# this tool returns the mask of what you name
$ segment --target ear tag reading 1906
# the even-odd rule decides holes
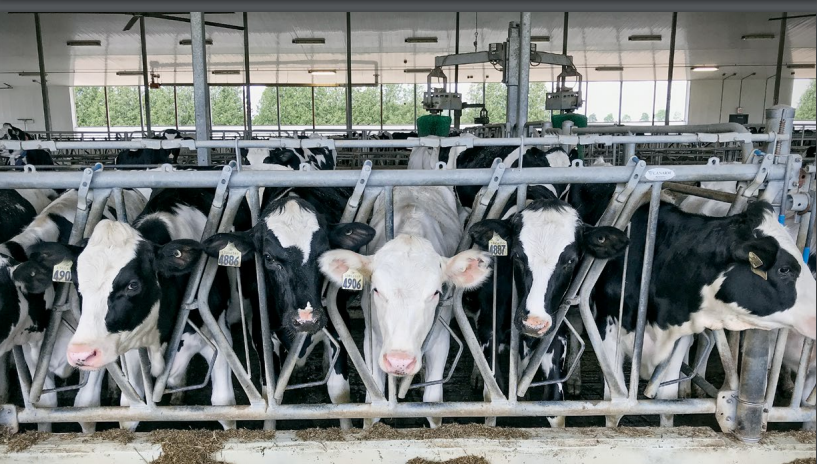
[[[52,276],[52,282],[72,282],[72,268],[73,262],[67,259],[57,264],[53,267]]]
[[[363,286],[363,276],[357,271],[353,269],[349,269],[343,274],[342,279],[342,289],[347,290],[358,291],[362,290]]]
[[[493,256],[507,256],[508,252],[507,246],[507,242],[495,233],[488,243],[488,252]]]
[[[241,263],[242,255],[240,251],[234,246],[232,242],[228,242],[226,246],[219,251],[218,260],[218,266],[236,267],[240,267]]]

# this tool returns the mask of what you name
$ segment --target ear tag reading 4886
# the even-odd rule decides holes
[[[65,259],[61,262],[57,264],[53,267],[52,276],[52,282],[72,282],[72,269],[73,261]]]
[[[488,252],[493,256],[508,256],[508,251],[507,242],[499,236],[494,232],[493,236],[490,240],[488,244]]]
[[[218,266],[235,267],[241,267],[242,253],[236,248],[232,242],[228,242],[226,246],[219,251],[218,260]]]

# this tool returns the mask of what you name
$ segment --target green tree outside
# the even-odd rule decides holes
[[[77,127],[105,127],[107,124],[105,110],[105,102],[104,89],[101,87],[74,87],[73,92]]]
[[[802,95],[797,105],[795,116],[795,120],[808,121],[813,121],[817,120],[817,80],[812,79],[806,90]]]

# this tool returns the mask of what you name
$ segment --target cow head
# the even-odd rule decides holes
[[[151,349],[152,374],[157,375],[164,369],[161,356],[156,356],[160,345],[158,325],[159,309],[163,296],[162,290],[167,280],[190,272],[201,255],[201,244],[192,240],[175,240],[159,246],[147,240],[135,229],[127,224],[103,219],[96,227],[84,248],[68,247],[54,243],[44,243],[32,249],[28,262],[18,268],[14,276],[35,292],[51,284],[51,268],[65,259],[73,261],[73,279],[82,298],[81,317],[67,350],[68,361],[72,366],[87,370],[96,370],[115,360],[129,350],[146,346]]]
[[[815,311],[817,304],[817,291],[814,277],[804,261],[801,253],[787,231],[779,222],[770,205],[766,202],[758,201],[749,205],[744,213],[731,217],[730,230],[733,235],[728,244],[722,244],[722,250],[727,253],[727,267],[710,283],[701,289],[702,309],[710,314],[716,314],[720,323],[728,330],[743,330],[749,328],[773,329],[780,328],[793,329],[809,338],[815,339],[817,322]]]
[[[373,322],[380,333],[383,341],[382,350],[377,356],[377,362],[383,371],[396,375],[415,375],[422,366],[422,345],[435,321],[436,308],[442,295],[444,283],[468,290],[479,286],[490,274],[490,256],[485,252],[474,250],[464,251],[450,258],[440,256],[431,243],[425,238],[407,235],[400,235],[388,242],[372,256],[365,256],[351,251],[337,250],[325,253],[320,259],[321,270],[332,282],[341,285],[344,273],[351,269],[358,271],[370,282],[372,290]]]
[[[622,253],[629,242],[625,234],[614,227],[594,227],[582,223],[575,209],[561,200],[536,200],[520,212],[505,220],[485,220],[473,225],[469,232],[474,243],[485,250],[495,233],[508,243],[510,257],[513,263],[513,272],[519,303],[514,322],[520,332],[533,337],[541,337],[551,329],[557,311],[571,282],[574,270],[582,255],[586,253],[599,259],[609,259]]]
[[[374,230],[367,225],[359,223],[328,225],[322,215],[316,212],[315,208],[305,200],[295,197],[284,197],[273,202],[262,211],[262,220],[249,232],[216,234],[205,241],[203,245],[208,255],[215,257],[228,243],[232,243],[242,253],[242,261],[256,256],[261,259],[267,275],[278,316],[289,333],[303,332],[313,334],[326,327],[327,317],[321,302],[322,280],[317,261],[319,256],[331,248],[356,250],[371,241],[375,234]]]

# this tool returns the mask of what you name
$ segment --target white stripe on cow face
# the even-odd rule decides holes
[[[70,346],[81,346],[96,350],[100,353],[94,364],[86,367],[97,368],[116,360],[119,355],[133,348],[158,343],[157,321],[160,301],[156,301],[152,306],[148,317],[137,326],[135,330],[111,333],[107,330],[105,318],[108,313],[108,299],[113,289],[113,283],[120,271],[136,257],[137,248],[143,239],[135,229],[126,224],[103,219],[95,228],[86,247],[77,259],[77,278],[78,290],[82,297],[82,313],[75,333],[70,342]]]
[[[296,200],[286,202],[281,210],[272,212],[266,219],[267,228],[275,235],[283,248],[295,247],[301,250],[303,257],[302,264],[306,264],[310,256],[312,237],[320,228],[316,213],[301,208]]]
[[[537,317],[547,322],[548,327],[553,324],[545,306],[545,297],[547,293],[549,283],[559,261],[559,257],[568,246],[575,242],[579,220],[577,212],[571,208],[550,208],[541,210],[522,210],[522,224],[518,239],[527,258],[527,262],[532,278],[530,291],[526,298],[526,308],[531,316]]]

